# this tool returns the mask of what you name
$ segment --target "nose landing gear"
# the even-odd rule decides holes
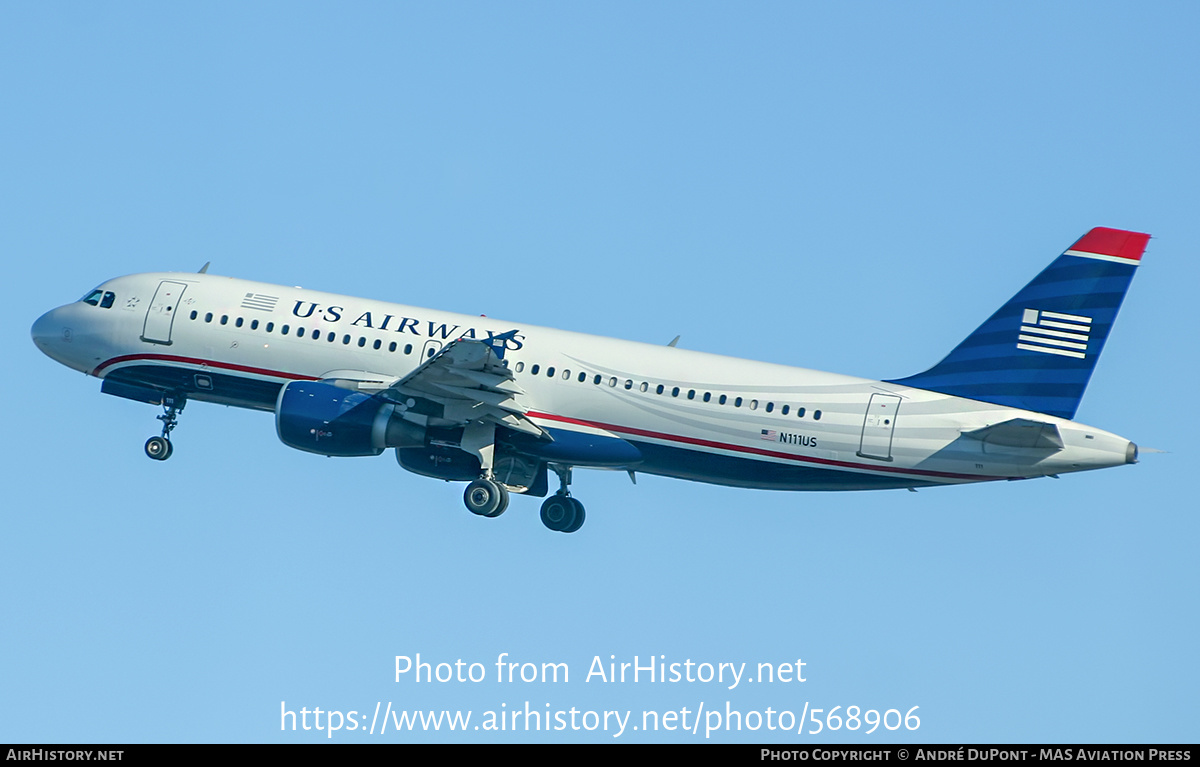
[[[151,437],[145,444],[144,449],[147,456],[154,460],[163,461],[169,458],[173,452],[173,446],[169,438],[170,433],[177,425],[178,420],[177,414],[183,410],[186,403],[186,398],[181,396],[174,397],[168,396],[163,399],[164,414],[158,416],[157,419],[163,422],[162,435],[157,437]]]

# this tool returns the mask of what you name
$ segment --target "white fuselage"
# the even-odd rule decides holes
[[[482,340],[516,329],[504,357],[523,393],[518,397],[530,420],[548,430],[618,438],[637,445],[643,458],[629,470],[737,486],[801,490],[893,488],[1036,477],[1131,463],[1136,451],[1128,440],[1069,420],[883,382],[690,351],[205,274],[159,273],[120,277],[98,288],[113,295],[108,307],[76,301],[39,318],[32,331],[39,348],[59,362],[97,377],[161,387],[185,387],[189,398],[270,410],[281,386],[289,381],[354,378],[387,382],[405,377],[450,341],[462,337]],[[964,435],[991,425],[1024,418],[1056,425],[1063,448],[1007,446]]]

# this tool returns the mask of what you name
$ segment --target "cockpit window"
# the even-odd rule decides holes
[[[104,291],[97,289],[91,292],[81,300],[85,303],[102,308],[111,308],[115,301],[115,294],[110,291]]]

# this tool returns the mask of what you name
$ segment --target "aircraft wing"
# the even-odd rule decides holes
[[[1061,450],[1064,446],[1061,436],[1056,425],[1052,423],[1023,418],[1016,418],[970,431],[964,431],[963,435],[987,443],[1010,447]]]
[[[526,417],[527,409],[519,402],[525,392],[515,383],[513,373],[503,361],[496,346],[476,339],[458,339],[448,344],[408,375],[388,387],[381,395],[399,406],[410,421],[422,422],[418,401],[441,406],[440,418],[455,424],[464,424],[475,421],[491,422],[524,433],[548,439],[550,435]],[[410,415],[406,410],[416,407]]]

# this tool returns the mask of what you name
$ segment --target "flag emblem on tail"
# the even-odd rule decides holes
[[[1083,316],[1031,309],[1024,310],[1017,347],[1019,349],[1082,359],[1086,357],[1087,346],[1093,318]]]

